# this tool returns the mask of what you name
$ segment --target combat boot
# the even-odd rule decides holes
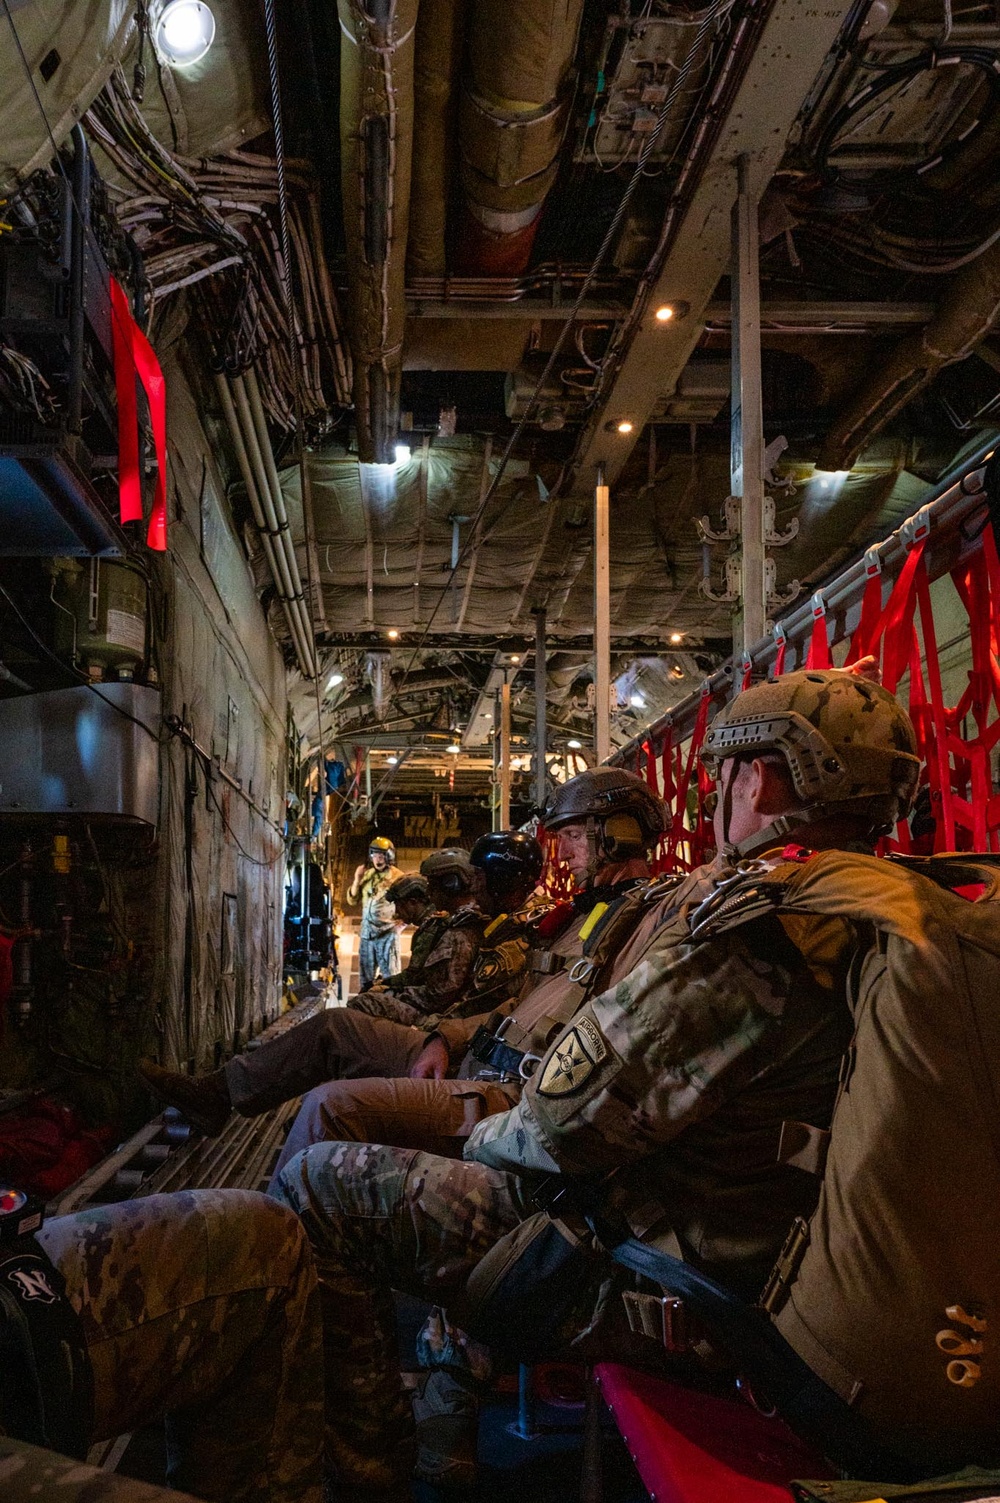
[[[474,1484],[477,1472],[478,1394],[479,1384],[463,1373],[463,1382],[444,1368],[436,1368],[427,1373],[412,1400],[417,1442],[416,1477],[443,1489],[467,1488]]]
[[[160,1101],[177,1109],[193,1127],[206,1136],[215,1137],[221,1132],[233,1110],[224,1071],[220,1069],[200,1078],[166,1070],[150,1060],[142,1060],[138,1067],[138,1073]]]

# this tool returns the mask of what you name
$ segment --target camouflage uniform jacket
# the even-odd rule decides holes
[[[539,1062],[516,1107],[481,1121],[468,1140],[464,1157],[514,1173],[557,1172],[572,1176],[608,1177],[607,1199],[637,1235],[694,1260],[749,1295],[759,1290],[794,1216],[810,1214],[818,1189],[813,1177],[777,1158],[785,1120],[828,1128],[843,1054],[851,1034],[845,979],[854,943],[853,930],[842,920],[753,912],[754,878],[762,863],[702,870],[683,880],[669,879],[662,897],[627,947],[630,973],[587,1001]]]
[[[353,905],[360,901],[362,908],[360,935],[361,940],[375,938],[392,933],[396,924],[394,905],[385,896],[387,890],[403,873],[393,865],[380,871],[368,866],[357,885],[352,884],[347,893],[347,901]]]
[[[419,1014],[436,1014],[447,1011],[467,994],[471,972],[482,942],[483,930],[488,920],[475,903],[470,903],[448,917],[438,932],[435,943],[423,962],[419,982],[410,985],[409,970],[393,980],[404,979],[406,984],[390,987],[395,1001],[414,1008]]]
[[[412,938],[408,964],[403,970],[385,979],[382,986],[395,992],[409,986],[422,985],[427,961],[437,945],[449,923],[449,915],[443,911],[432,911],[419,923]]]
[[[486,924],[481,947],[476,957],[467,991],[449,1010],[428,1017],[421,1025],[429,1030],[444,1032],[440,1025],[446,1021],[476,1017],[478,1026],[482,1014],[500,1008],[512,1001],[521,989],[530,954],[538,944],[538,925],[552,910],[550,905],[533,905],[511,914],[501,914]],[[454,1038],[466,1035],[464,1027]]]

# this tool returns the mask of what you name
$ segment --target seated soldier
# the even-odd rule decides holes
[[[581,957],[591,914],[607,915],[609,902],[649,876],[647,853],[665,828],[665,807],[640,778],[621,769],[603,768],[582,773],[559,788],[544,819],[557,836],[559,855],[579,885],[575,897],[539,920],[540,948],[529,961],[520,996],[498,1007],[495,1027],[480,1033],[480,1020],[449,1016],[408,1027],[344,1009],[327,1009],[254,1051],[234,1057],[221,1069],[197,1080],[146,1062],[140,1072],[158,1096],[207,1134],[220,1132],[232,1110],[253,1117],[305,1092],[309,1093],[286,1141],[283,1159],[324,1135],[373,1141],[425,1146],[439,1152],[460,1153],[464,1138],[483,1114],[507,1109],[521,1094],[520,1060],[543,1049],[579,1004],[584,992],[570,977],[568,968]],[[507,861],[537,874],[537,852],[516,841]]]
[[[452,848],[437,850],[423,860],[420,871],[426,885],[432,943],[428,951],[418,957],[420,968],[418,975],[411,975],[412,966],[348,1000],[348,1007],[373,1017],[383,1017],[404,1025],[416,1024],[424,1015],[446,1012],[465,996],[487,920],[477,900],[481,883],[466,851]],[[393,883],[384,896],[391,901],[393,892],[410,879],[404,877]]]
[[[0,1432],[83,1457],[88,1447],[166,1417],[167,1478],[174,1488],[217,1503],[320,1503],[323,1443],[322,1350],[316,1280],[310,1249],[299,1220],[263,1195],[233,1190],[198,1190],[101,1206],[49,1220],[35,1236],[21,1235],[0,1245],[5,1277],[0,1302]],[[38,1494],[48,1497],[53,1484],[46,1453],[3,1463],[3,1476],[32,1477]],[[59,1305],[60,1274],[71,1309]]]
[[[911,722],[890,693],[848,672],[798,672],[748,691],[726,711],[726,724],[752,723],[751,749],[718,747],[720,798],[713,820],[720,857],[715,865],[655,885],[647,916],[626,947],[630,973],[588,998],[539,1058],[523,1057],[524,1091],[508,1110],[483,1117],[467,1139],[464,1162],[399,1147],[344,1142],[315,1144],[285,1166],[273,1193],[300,1213],[319,1255],[326,1349],[328,1452],[351,1499],[409,1497],[414,1418],[400,1382],[392,1290],[444,1303],[459,1297],[479,1260],[534,1212],[533,1192],[611,1178],[604,1192],[607,1208],[638,1237],[677,1251],[751,1299],[759,1291],[796,1215],[809,1215],[818,1191],[811,1177],[777,1159],[782,1123],[788,1118],[828,1127],[851,1023],[844,978],[857,941],[849,922],[801,917],[789,925],[751,905],[758,863],[791,839],[817,849],[872,847],[912,801],[919,768]],[[605,1303],[608,1322],[598,1320],[609,1268],[598,1259],[592,1276],[574,1283],[574,1312],[560,1336],[596,1354],[618,1302]],[[817,782],[816,765],[850,774]],[[727,924],[742,899],[748,911]]]

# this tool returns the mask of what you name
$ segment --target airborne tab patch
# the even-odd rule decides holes
[[[595,1068],[607,1056],[608,1048],[597,1026],[589,1019],[585,1018],[575,1025],[555,1046],[539,1080],[538,1093],[550,1097],[564,1096],[577,1090],[587,1081]]]

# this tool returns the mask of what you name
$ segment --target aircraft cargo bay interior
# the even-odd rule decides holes
[[[7,1503],[166,1503],[843,1503],[1000,1497],[1000,1276],[1000,4],[942,0],[0,0],[0,1497]]]

